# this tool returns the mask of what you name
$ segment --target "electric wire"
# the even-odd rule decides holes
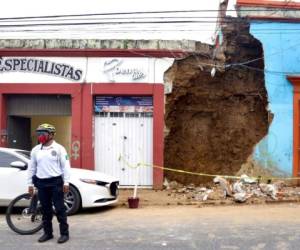
[[[281,71],[269,70],[265,68],[266,69],[263,69],[259,68],[246,65],[238,65],[238,66],[246,68],[252,70],[266,73],[276,75],[280,75],[284,76],[289,75],[300,75],[300,71]]]
[[[124,24],[128,25],[145,24],[187,24],[207,22],[212,22],[210,21],[187,21],[181,20],[179,21],[155,21],[126,22],[103,22],[81,23],[45,23],[31,24],[9,25],[0,25],[1,28],[12,28],[27,27],[27,26],[34,27],[41,26],[78,25],[96,25],[100,24],[107,25]],[[14,21],[27,18],[35,19],[42,18],[72,17],[92,16],[99,15],[121,15],[142,14],[165,13],[178,13],[195,12],[199,12],[212,11],[210,10],[192,10],[186,11],[169,11],[139,12],[127,12],[115,13],[89,14],[67,15],[45,16],[26,17],[8,18],[0,18],[0,22],[3,21],[7,22],[7,20]],[[102,30],[101,33],[118,33],[141,32],[156,32],[189,31],[208,31],[210,30],[198,29],[158,29],[137,29],[137,27],[131,27],[131,29],[127,28],[127,30],[121,29],[115,30],[109,27],[106,29],[110,29],[103,32],[105,28],[101,27]],[[46,30],[33,30],[26,29],[20,30],[8,30],[3,29],[2,32],[42,32],[46,33],[60,31],[62,31],[58,29]],[[261,34],[270,34],[270,31],[298,31],[299,29],[280,29],[255,29],[251,30]],[[258,58],[249,60],[244,62],[237,63],[233,63],[229,65],[225,65],[225,67],[228,67],[237,65],[248,64],[255,61],[263,59],[263,58]],[[177,17],[130,17],[135,19],[158,18],[165,18],[163,19],[172,18],[179,18]],[[103,18],[109,20],[116,20],[121,19],[116,17],[110,18]],[[237,20],[228,21],[235,24]],[[76,30],[73,30],[73,32],[80,31],[80,29]],[[185,17],[186,19],[195,17]],[[198,18],[208,18],[206,17],[197,17]],[[264,33],[260,31],[269,31]],[[128,18],[120,18],[123,20]],[[86,29],[82,29],[82,31],[86,31]],[[207,17],[210,18],[216,18],[214,17]],[[21,20],[24,21],[30,21],[28,20]],[[278,33],[282,35],[282,32]],[[58,21],[56,20],[50,20],[53,21]]]
[[[71,17],[76,17],[97,16],[118,15],[124,15],[145,14],[156,14],[177,13],[203,13],[210,12],[214,13],[215,12],[217,13],[222,11],[218,9],[196,10],[191,9],[193,10],[179,10],[157,11],[146,11],[124,12],[112,12],[100,13],[78,14],[72,14],[56,15],[36,16],[10,17],[6,17],[0,18],[0,20],[22,19],[29,19],[46,18],[50,18]],[[271,11],[269,12],[274,12],[274,9],[264,9],[262,10],[250,8],[247,8],[238,10],[240,12],[266,12]],[[294,9],[290,8],[292,9],[284,9],[285,12],[291,11],[296,12],[300,11],[300,9]],[[230,9],[225,11],[229,12],[237,12],[237,10],[233,9]]]
[[[117,29],[113,29],[110,27],[105,27],[101,26],[101,31],[105,31],[112,32],[117,31],[122,32],[139,31],[137,32],[158,31],[214,31],[214,29],[204,29],[200,27],[198,28],[192,28],[194,29],[188,28],[184,29],[182,28],[170,29],[172,28],[166,29],[159,29],[159,27],[153,27],[149,29],[149,27],[144,26],[143,28],[135,26],[133,27],[129,27],[120,29],[118,26]],[[291,29],[274,29],[270,28],[272,29],[252,29],[251,31],[256,34],[279,34],[288,33],[286,34],[299,32],[300,30],[299,28]],[[3,32],[18,32],[23,31],[21,32],[36,31],[61,31],[61,29],[15,29],[17,30],[9,29],[3,29],[2,33]],[[84,28],[77,28],[73,30],[75,31],[87,31],[86,27]]]
[[[249,64],[256,61],[264,59],[264,57],[259,57],[257,58],[256,58],[248,60],[241,62],[236,62],[228,64],[225,64],[224,66],[225,68],[233,66],[244,65]],[[267,56],[270,57],[271,57],[275,55],[280,54],[288,50],[294,49],[294,48],[299,46],[300,44],[300,43],[295,43],[297,44],[294,44],[286,48],[282,49],[280,49],[280,50],[269,55]],[[214,64],[213,64],[208,64],[206,65],[215,66]],[[144,54],[144,56],[148,56],[146,55]],[[140,55],[142,55],[141,53]]]
[[[120,19],[113,19],[114,21],[106,21],[92,22],[89,19],[88,22],[80,22],[83,21],[79,19],[74,22],[58,22],[58,20],[48,20],[47,22],[33,23],[23,23],[13,24],[1,21],[0,28],[3,29],[11,28],[34,27],[40,27],[45,26],[49,27],[54,26],[84,26],[109,25],[113,26],[136,25],[151,25],[149,24],[164,25],[170,24],[177,25],[199,25],[202,27],[212,27],[208,24],[216,24],[216,22],[211,20],[198,20],[195,18],[191,18],[187,17],[184,19],[192,19],[190,20],[180,20],[180,18],[174,17],[170,19],[178,19],[176,20],[155,20],[143,21],[148,18],[139,18],[133,20],[137,20],[141,19],[142,21],[117,21]],[[296,31],[300,30],[299,28],[287,28],[289,29],[281,28],[269,28],[271,29],[263,28],[257,28],[252,31]],[[248,24],[248,20],[239,20],[233,19],[235,20],[227,20],[222,22],[222,24],[237,24],[239,23]],[[262,20],[258,22],[255,22],[263,24],[268,23],[275,23],[271,20],[266,21]],[[160,16],[154,19],[161,19]],[[169,18],[161,18],[163,19],[167,19]],[[111,20],[110,18],[106,20]],[[207,17],[203,17],[204,19]]]
[[[178,20],[174,21],[133,21],[135,22],[130,21],[124,22],[126,21],[110,22],[87,22],[83,23],[83,22],[62,23],[44,23],[24,24],[4,24],[6,25],[1,24],[0,27],[1,28],[24,27],[28,27],[49,26],[70,26],[91,25],[106,25],[110,24],[113,25],[134,24],[134,25],[139,24],[180,24],[205,23],[209,23],[213,24],[217,23],[214,21],[200,20],[202,21],[188,20]],[[226,23],[232,23],[231,21],[229,22],[223,22],[223,24]],[[245,21],[242,21],[241,22],[246,23]],[[241,21],[237,21],[238,22],[240,22]]]
[[[28,20],[29,19],[21,20],[11,20],[9,21],[0,19],[0,23],[6,22],[10,23],[19,22],[28,22],[45,21],[49,22],[66,21],[79,21],[102,20],[125,20],[132,19],[130,20],[145,19],[216,19],[217,21],[217,17],[211,16],[153,16],[147,17],[149,16],[144,16],[142,17],[112,17],[92,18],[74,18],[66,19],[68,18],[58,19],[51,19],[43,20],[45,19]]]

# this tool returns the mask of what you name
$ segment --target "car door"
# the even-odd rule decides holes
[[[0,151],[0,204],[5,205],[7,205],[8,201],[11,200],[17,196],[27,191],[27,170],[22,170],[10,166],[10,163],[14,161],[21,161],[26,162],[12,153]]]

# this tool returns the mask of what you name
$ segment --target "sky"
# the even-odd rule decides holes
[[[195,40],[208,43],[212,43],[212,38],[214,33],[217,11],[209,12],[205,10],[217,10],[219,5],[219,0],[172,0],[166,1],[150,0],[84,0],[53,0],[49,1],[35,0],[8,0],[1,6],[0,11],[0,38],[47,38],[76,39],[80,38],[85,39],[153,39],[180,40],[184,39]],[[121,13],[159,11],[188,11],[191,10],[202,10],[202,12],[180,13],[169,12],[165,13],[114,15],[101,15],[84,17],[68,18],[64,17],[47,19],[17,19],[3,20],[1,18],[46,16],[59,15],[84,14]],[[65,25],[61,26],[53,25],[55,23],[81,23],[84,22],[92,22],[95,24],[89,25]],[[174,23],[174,21],[195,21],[192,23]],[[234,9],[233,5],[235,1],[230,1],[228,9]],[[148,22],[146,23],[131,23],[133,22]],[[45,26],[50,23],[53,24],[50,26]],[[166,23],[156,23],[162,21]],[[17,26],[25,24],[27,26]],[[35,24],[43,24],[38,26]],[[5,27],[2,25],[10,25]],[[118,24],[112,22],[119,22]]]
[[[203,42],[213,44],[215,31],[216,18],[220,0],[83,0],[51,0],[47,1],[43,0],[8,0],[0,7],[0,39],[101,39],[131,39],[138,40],[145,39],[149,40],[153,39],[172,40],[194,40]],[[15,19],[18,17],[30,17],[53,16],[53,15],[61,17],[47,18]],[[228,10],[234,10],[235,0],[229,0]],[[106,13],[127,13],[120,15],[102,15]],[[152,12],[150,11],[166,13],[139,13],[132,14],[132,12]],[[65,15],[75,15],[82,15],[75,17],[65,17]],[[236,16],[235,12],[226,12],[234,16]],[[102,14],[98,15],[81,16],[87,14]],[[282,0],[269,0],[272,1],[284,1]],[[284,0],[288,3],[292,0]],[[294,2],[300,2],[300,0],[294,0]],[[185,11],[183,12],[173,12],[175,11]]]

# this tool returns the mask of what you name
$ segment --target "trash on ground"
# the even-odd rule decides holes
[[[218,176],[216,176],[213,180],[215,184],[220,184],[220,185],[224,192],[224,197],[230,196],[231,198],[232,194],[232,189],[228,182],[225,178]]]
[[[276,200],[277,198],[276,199],[277,189],[276,190],[275,185],[271,184],[268,184],[260,183],[259,186],[262,192],[266,194],[267,195],[269,195],[272,199]]]
[[[241,174],[240,180],[244,183],[249,184],[253,184],[257,183],[258,180],[255,178],[248,177],[247,175],[243,174],[242,176]]]

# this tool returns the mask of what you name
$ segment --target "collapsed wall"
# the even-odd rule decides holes
[[[219,49],[207,46],[202,46],[205,50],[200,50],[184,59],[175,61],[173,65],[165,74],[166,81],[172,82],[172,91],[166,96],[166,107],[165,118],[167,134],[165,138],[165,167],[201,173],[235,175],[251,154],[254,147],[267,133],[270,120],[267,109],[267,94],[264,83],[264,73],[263,52],[261,43],[249,34],[249,25],[241,19],[228,18],[226,24],[223,28],[223,41]],[[190,183],[196,184],[210,182],[211,178],[166,171],[165,176],[170,180],[175,180],[185,184]],[[217,71],[213,78],[211,75],[213,65],[217,65]],[[254,60],[252,63],[240,64]]]

